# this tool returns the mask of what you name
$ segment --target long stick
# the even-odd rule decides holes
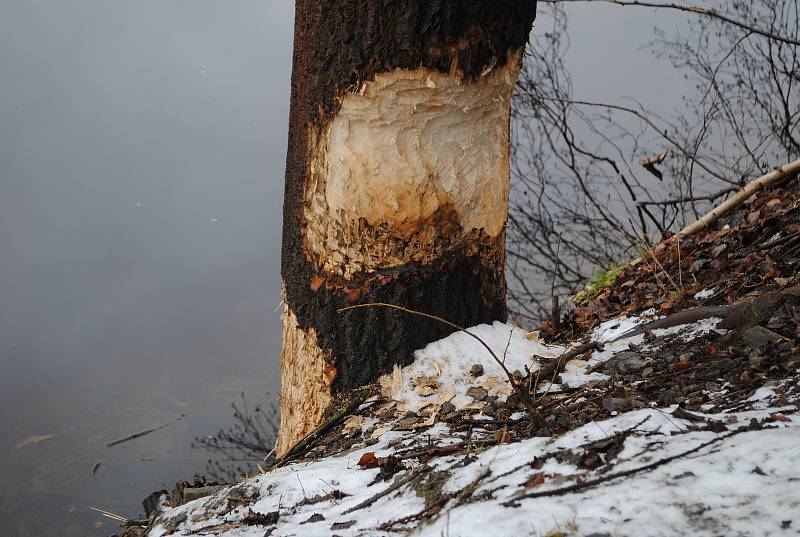
[[[731,210],[746,200],[756,192],[793,174],[800,172],[800,159],[791,162],[776,168],[772,171],[748,183],[735,195],[713,209],[695,222],[684,227],[677,234],[656,246],[653,253],[658,254],[664,251],[672,242],[680,237],[690,236],[708,227]]]

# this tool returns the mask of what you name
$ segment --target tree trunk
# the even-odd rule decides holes
[[[362,309],[337,315],[337,309],[357,303],[388,302],[431,313],[465,326],[506,319],[505,232],[509,186],[509,130],[510,98],[536,9],[535,0],[297,0],[283,230],[282,267],[286,307],[283,319],[281,426],[278,445],[279,455],[319,424],[334,395],[372,381],[395,365],[410,363],[413,351],[452,332],[439,324],[390,309]]]

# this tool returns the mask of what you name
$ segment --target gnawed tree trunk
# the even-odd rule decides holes
[[[387,302],[432,313],[464,326],[506,319],[505,232],[509,186],[509,127],[510,99],[536,8],[536,0],[297,0],[290,122],[285,192],[282,267],[286,306],[283,321],[281,428],[277,447],[279,455],[318,425],[334,394],[368,383],[398,364],[410,363],[413,351],[451,332],[440,324],[389,309],[364,309],[337,315],[337,309],[362,302]]]

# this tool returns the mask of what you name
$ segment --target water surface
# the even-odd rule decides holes
[[[204,471],[208,453],[190,448],[194,437],[213,433],[230,422],[231,407],[242,391],[253,402],[278,388],[279,312],[274,309],[280,299],[279,250],[293,17],[291,1],[109,2],[105,0],[0,1],[0,431],[0,535],[65,536],[110,535],[117,524],[88,509],[91,505],[130,517],[139,515],[141,499],[154,490]],[[129,434],[168,423],[169,427],[111,448],[105,444]]]

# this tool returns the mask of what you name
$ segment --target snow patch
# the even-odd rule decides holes
[[[705,289],[698,292],[694,295],[694,299],[699,300],[704,300],[714,295],[715,292],[714,289]]]
[[[459,410],[472,403],[475,399],[466,393],[472,387],[484,388],[489,396],[507,397],[513,390],[504,372],[485,347],[473,337],[464,332],[456,332],[445,338],[432,343],[415,353],[415,361],[410,365],[381,378],[381,385],[403,410],[416,412],[429,407],[439,407],[448,401]],[[524,374],[528,370],[535,371],[539,366],[536,357],[555,358],[565,351],[564,347],[546,345],[519,327],[495,321],[492,325],[483,324],[467,329],[485,342],[510,372],[519,371]],[[477,378],[472,375],[472,368],[476,365],[480,366],[484,373]]]

